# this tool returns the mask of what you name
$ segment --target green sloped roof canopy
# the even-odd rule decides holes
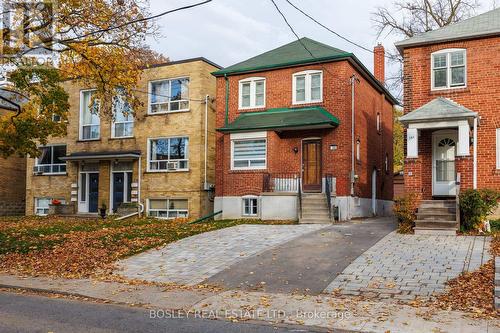
[[[350,57],[353,54],[316,41],[305,37],[298,40],[256,56],[244,61],[212,73],[216,76],[268,69],[283,67],[300,64],[316,62]],[[304,47],[305,46],[312,54],[312,56]]]
[[[225,132],[239,132],[263,130],[273,130],[278,131],[306,129],[333,128],[339,126],[339,120],[322,107],[305,107],[303,108],[286,108],[270,109],[265,111],[251,112],[247,112],[242,114],[231,123],[222,128],[219,128],[218,131]]]

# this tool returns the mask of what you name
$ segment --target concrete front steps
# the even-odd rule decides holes
[[[417,212],[417,219],[415,222],[415,234],[440,235],[455,235],[458,228],[458,224],[456,218],[456,204],[455,200],[422,200]]]
[[[304,224],[313,224],[331,223],[329,216],[328,206],[325,194],[321,193],[302,193],[302,216],[299,220],[299,223]]]

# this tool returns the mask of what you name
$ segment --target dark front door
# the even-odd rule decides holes
[[[97,212],[98,210],[98,198],[99,178],[99,174],[97,173],[89,173],[89,191],[88,196],[89,194],[88,211],[91,212]]]
[[[302,149],[303,177],[303,190],[307,192],[321,192],[322,185],[321,168],[321,140],[315,140],[313,141],[304,141]]]
[[[125,180],[124,173],[120,172],[121,173],[113,173],[113,206],[112,208],[115,213],[117,211],[116,210],[120,204],[124,202],[124,195],[125,183],[124,185]]]

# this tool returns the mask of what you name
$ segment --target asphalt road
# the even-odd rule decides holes
[[[5,292],[0,292],[0,333],[18,332],[49,332],[60,333],[67,332],[74,333],[83,332],[87,333],[94,332],[102,333],[107,332],[139,332],[144,333],[155,332],[174,333],[197,332],[217,333],[228,332],[248,333],[285,332],[313,332],[304,327],[276,327],[272,325],[246,322],[235,323],[223,320],[216,320],[193,318],[165,318],[162,311],[154,312],[164,318],[150,318],[150,310],[111,304],[100,304],[60,298],[56,299],[41,296],[20,294]]]
[[[211,284],[218,284],[229,289],[253,290],[277,293],[291,293],[296,292],[314,295],[320,294],[338,274],[342,272],[351,262],[397,227],[393,218],[372,218],[346,223],[335,224],[327,228],[298,237],[290,241],[239,262],[204,281]]]

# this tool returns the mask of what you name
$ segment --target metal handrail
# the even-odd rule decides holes
[[[302,218],[302,194],[301,183],[301,179],[299,176],[298,181],[298,199],[299,205],[298,210],[299,210],[298,214],[300,219]]]
[[[329,219],[331,220],[332,218],[332,213],[331,194],[332,180],[333,176],[330,174],[326,174],[325,177],[325,192],[328,208]]]
[[[460,229],[460,199],[459,197],[460,193],[461,175],[462,174],[458,173],[456,175],[456,221],[458,225],[459,231]]]
[[[298,192],[299,182],[300,175],[296,173],[264,173],[263,175],[262,192],[290,192],[294,193]]]

